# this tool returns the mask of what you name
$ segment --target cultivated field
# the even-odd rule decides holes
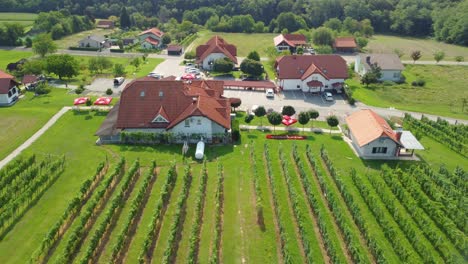
[[[114,145],[96,146],[94,133],[105,117],[94,112],[68,112],[16,162],[25,168],[23,173],[13,173],[13,168],[0,171],[11,178],[2,177],[0,194],[4,202],[1,213],[0,263],[85,263],[173,263],[199,262],[204,263],[273,263],[282,262],[303,263],[308,262],[373,263],[377,261],[391,263],[463,262],[463,253],[466,248],[465,211],[457,201],[466,198],[466,172],[452,173],[457,165],[467,168],[465,158],[457,153],[458,149],[439,149],[439,153],[425,151],[419,152],[433,167],[428,167],[421,162],[386,162],[367,162],[355,157],[348,145],[338,136],[311,134],[305,141],[267,141],[261,132],[242,132],[242,143],[232,146],[208,146],[206,163],[193,161],[194,145],[190,149],[188,159],[180,155],[181,146],[120,146]],[[439,154],[462,160],[457,164],[447,164],[447,170],[438,171]],[[434,131],[427,133],[427,140],[447,140]],[[53,164],[65,170],[58,175],[47,173]],[[425,129],[413,120],[406,120],[413,129]],[[29,190],[36,190],[28,201],[21,198]],[[18,201],[19,211],[11,210],[12,201]],[[34,173],[43,163],[44,169]],[[17,192],[5,192],[6,188]]]
[[[406,65],[403,74],[406,78],[406,83],[398,85],[372,84],[367,88],[361,84],[357,78],[347,80],[348,85],[354,91],[353,96],[358,100],[369,105],[383,107],[393,107],[399,109],[426,113],[457,118],[468,119],[468,103],[462,108],[464,98],[468,102],[468,90],[466,87],[466,76],[468,76],[468,67],[460,66],[424,65]],[[425,87],[412,86],[411,83],[417,80],[425,80]]]
[[[415,50],[420,50],[422,54],[422,58],[419,60],[425,60],[434,61],[433,53],[437,51],[445,51],[445,56],[444,60],[454,61],[456,56],[463,56],[466,62],[468,59],[468,48],[466,47],[448,44],[430,39],[426,39],[405,37],[385,35],[374,35],[370,40],[366,48],[369,52],[378,53],[394,53],[394,49],[399,49],[404,52],[403,60],[412,60],[410,56],[411,52]]]
[[[202,31],[197,33],[199,37],[193,41],[192,45],[192,50],[195,51],[196,47],[205,43],[213,36],[218,35],[225,39],[229,43],[237,46],[237,55],[241,57],[246,57],[251,51],[256,50],[261,56],[266,57],[265,48],[274,46],[273,39],[277,34],[269,33],[262,33],[264,34],[256,33],[249,34],[243,33],[227,33],[206,31]]]
[[[29,27],[33,25],[34,21],[37,17],[37,14],[31,13],[16,13],[4,12],[0,12],[0,24],[8,22],[9,23],[18,23],[23,25],[27,27]]]

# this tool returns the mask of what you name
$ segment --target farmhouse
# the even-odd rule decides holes
[[[345,80],[348,76],[347,66],[345,61],[340,55],[304,55],[302,56],[294,55],[293,55],[279,57],[276,61],[275,66],[278,78],[278,86],[283,90],[301,90],[304,92],[311,92],[315,93],[322,92],[326,90],[333,90],[341,91]]]
[[[223,97],[223,81],[194,81],[190,82],[159,80],[149,77],[145,77],[129,83],[124,89],[119,103],[112,109],[96,134],[100,138],[99,143],[126,142],[129,134],[143,134],[153,136],[151,142],[158,141],[163,134],[168,142],[199,141],[202,137],[205,142],[218,142],[227,138],[226,136],[231,127],[230,114],[230,103],[228,98]]]
[[[162,44],[162,38],[164,34],[164,32],[163,32],[157,28],[152,28],[142,32],[138,35],[138,38],[141,44],[141,47],[145,49],[152,49],[161,48]]]
[[[386,120],[370,109],[365,109],[354,113],[347,117],[346,121],[349,131],[349,135],[352,141],[352,145],[360,157],[367,159],[372,159],[387,158],[403,156],[412,156],[415,149],[425,149],[413,135],[412,135],[410,131],[404,131],[400,130],[394,131],[389,125]]]
[[[45,81],[45,77],[43,75],[39,76],[33,75],[24,75],[22,81],[23,84],[27,90],[29,90],[35,88],[40,82],[44,82]]]
[[[108,42],[106,38],[102,36],[87,36],[87,37],[79,41],[79,47],[86,48],[106,48],[110,47],[110,42]]]
[[[18,100],[19,92],[19,88],[17,87],[19,83],[15,81],[13,76],[6,73],[2,71],[0,71],[0,105],[3,106],[8,106],[13,104]]]
[[[306,44],[307,46],[307,41],[305,35],[301,34],[280,34],[274,38],[274,44],[278,52],[281,52],[285,50],[289,50],[291,53],[295,53],[297,48],[297,47],[302,46],[303,48]]]
[[[354,71],[360,74],[361,76],[365,74],[370,70],[372,65],[376,65],[381,68],[382,77],[378,80],[383,81],[387,80],[392,81],[398,81],[402,78],[401,72],[405,69],[399,57],[395,54],[360,54],[356,56],[355,67]]]
[[[333,47],[336,52],[347,53],[352,53],[356,51],[357,47],[357,45],[354,37],[337,37],[334,42],[333,45]]]
[[[198,46],[196,49],[196,56],[197,58],[196,63],[202,66],[202,68],[208,70],[212,70],[213,64],[215,60],[223,58],[227,58],[237,65],[237,50],[236,46],[228,43],[222,38],[216,35],[211,38],[206,44]]]

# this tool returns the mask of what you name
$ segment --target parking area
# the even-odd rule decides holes
[[[92,92],[101,93],[105,93],[108,88],[112,89],[112,90],[115,95],[119,94],[122,90],[128,83],[132,81],[132,79],[126,79],[123,83],[118,86],[114,86],[114,80],[110,78],[96,78],[91,84],[85,87],[88,90]]]
[[[243,101],[240,109],[244,110],[248,110],[254,105],[261,105],[268,109],[272,108],[278,112],[284,105],[291,105],[300,111],[312,108],[322,108],[326,107],[332,109],[347,109],[349,106],[342,96],[338,94],[333,94],[334,101],[325,101],[322,96],[309,93],[304,93],[300,91],[284,91],[277,94],[272,98],[267,98],[265,92],[266,91],[224,90],[224,96],[239,98]]]

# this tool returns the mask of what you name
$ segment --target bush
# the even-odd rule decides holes
[[[84,47],[69,47],[70,50],[75,50],[90,51],[98,51],[99,49],[100,48]]]
[[[124,49],[110,49],[110,52],[119,53],[124,53]]]
[[[113,94],[113,90],[109,88],[106,90],[106,95],[112,95]]]
[[[193,51],[189,52],[186,52],[184,56],[184,59],[189,60],[195,59],[195,52]]]
[[[50,93],[51,89],[50,88],[47,84],[43,82],[44,83],[40,83],[35,89],[35,93],[38,95],[46,94]]]
[[[423,87],[425,84],[425,80],[421,79],[417,79],[419,80],[414,81],[410,84],[412,84],[412,86],[416,86]]]
[[[227,73],[233,70],[234,66],[233,62],[231,61],[227,58],[222,58],[214,61],[213,66],[213,71],[218,72]]]
[[[384,80],[386,81],[383,81],[383,85],[386,86],[390,86],[394,85],[394,82],[388,80]]]
[[[254,116],[252,115],[246,115],[244,119],[244,120],[246,123],[250,123],[254,118]]]
[[[240,127],[239,122],[238,120],[234,120],[232,123],[232,140],[235,142],[239,141],[241,136],[240,133]]]

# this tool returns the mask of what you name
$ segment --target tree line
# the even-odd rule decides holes
[[[137,20],[141,23],[143,17],[157,18],[160,22],[164,23],[175,17],[178,21],[187,20],[199,25],[210,25],[217,24],[218,29],[225,31],[230,19],[236,16],[249,16],[257,20],[251,25],[251,19],[246,20],[250,31],[257,32],[263,27],[267,27],[269,32],[280,32],[285,28],[291,29],[310,28],[318,27],[328,20],[334,18],[342,20],[348,17],[360,21],[364,19],[369,19],[377,32],[394,33],[405,35],[433,36],[439,40],[462,45],[468,45],[468,32],[467,28],[468,0],[443,0],[439,1],[423,0],[351,0],[347,1],[333,0],[238,0],[234,1],[220,0],[141,0],[113,1],[95,0],[59,0],[55,1],[45,0],[27,0],[23,1],[7,0],[0,0],[0,11],[15,11],[32,12],[65,9],[72,14],[85,15],[90,18],[106,18],[113,15],[119,17],[122,7],[126,7],[129,14],[136,15]],[[242,18],[236,17],[237,22],[242,22]],[[230,23],[239,26],[237,23]],[[227,28],[232,30],[236,28]]]

